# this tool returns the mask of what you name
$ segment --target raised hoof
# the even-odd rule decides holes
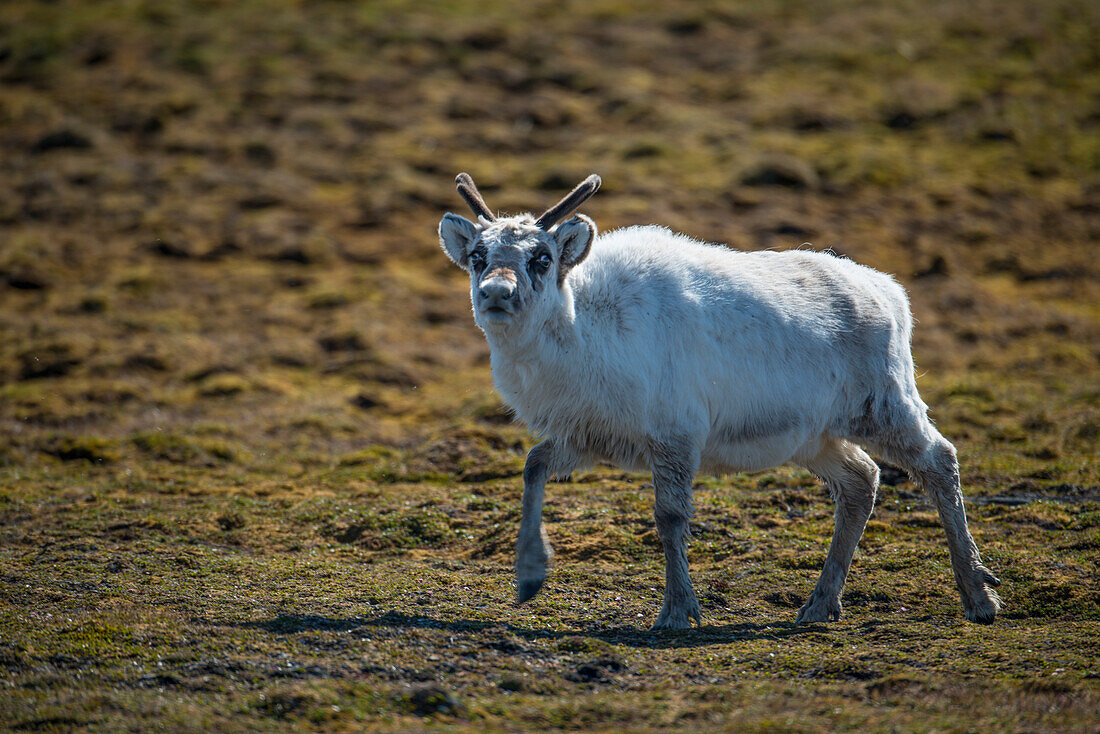
[[[545,578],[540,578],[532,580],[517,581],[517,603],[521,604],[529,600],[537,594],[543,585]]]
[[[993,589],[1001,585],[1001,581],[983,566],[978,566],[970,576],[966,585],[959,584],[960,595],[967,620],[977,624],[992,624],[1001,610],[1002,604],[1000,597]]]
[[[842,609],[839,599],[826,599],[813,594],[796,615],[796,624],[838,621],[841,617]]]

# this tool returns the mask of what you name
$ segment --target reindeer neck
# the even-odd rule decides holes
[[[522,324],[511,325],[507,328],[499,330],[487,330],[486,335],[494,362],[503,361],[518,364],[554,364],[560,360],[569,358],[569,353],[574,352],[583,340],[578,330],[573,305],[572,292],[567,281],[560,289],[558,302],[543,314],[534,314]]]

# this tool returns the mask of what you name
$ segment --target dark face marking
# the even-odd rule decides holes
[[[472,250],[468,257],[468,263],[472,273],[480,273],[485,267],[487,263],[487,252],[484,246],[479,245]]]
[[[527,267],[527,271],[531,281],[533,290],[540,293],[545,284],[545,277],[553,265],[554,261],[551,253],[546,247],[539,245],[528,260]]]

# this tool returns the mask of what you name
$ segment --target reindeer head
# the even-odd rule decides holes
[[[536,219],[528,214],[497,218],[485,203],[469,174],[461,173],[456,179],[457,189],[477,216],[476,223],[454,213],[446,213],[438,227],[442,247],[451,260],[470,274],[475,320],[482,329],[500,327],[516,322],[534,310],[551,308],[566,275],[587,256],[596,233],[595,224],[588,217],[578,214],[568,217],[600,188],[601,178],[593,174],[576,187],[571,193]]]

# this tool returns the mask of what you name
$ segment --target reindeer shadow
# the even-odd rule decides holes
[[[562,640],[575,637],[593,638],[611,644],[637,648],[661,649],[670,648],[690,648],[734,642],[764,639],[779,640],[806,634],[826,632],[828,628],[821,624],[796,624],[792,622],[774,622],[763,624],[745,623],[704,626],[688,630],[656,631],[629,626],[601,627],[580,624],[572,629],[531,628],[509,623],[461,619],[440,619],[423,615],[410,615],[393,610],[380,615],[339,618],[316,615],[280,615],[270,619],[239,623],[240,627],[263,630],[275,634],[294,634],[313,631],[347,632],[372,628],[439,630],[460,633],[486,633],[488,646],[499,647],[501,637],[513,636],[528,642],[543,640]]]

